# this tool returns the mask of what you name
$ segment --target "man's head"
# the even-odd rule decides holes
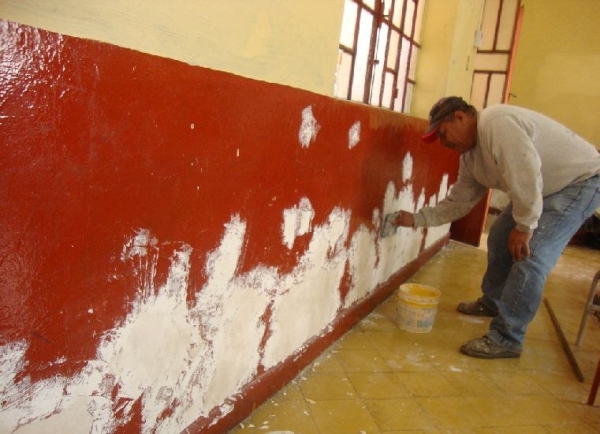
[[[462,153],[471,149],[477,144],[477,112],[475,108],[459,97],[453,96],[440,99],[432,108],[429,115],[429,127],[426,133],[421,139],[426,142],[432,142],[439,138],[443,146],[456,150]]]

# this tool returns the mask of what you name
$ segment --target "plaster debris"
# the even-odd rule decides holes
[[[320,127],[313,115],[312,108],[311,106],[307,106],[302,112],[302,123],[299,132],[299,140],[303,148],[307,148],[311,142],[315,141]]]
[[[360,140],[361,124],[358,120],[357,122],[353,124],[348,133],[349,141],[349,149],[351,149],[356,146],[359,142]]]
[[[478,318],[472,316],[466,315],[459,315],[458,318],[461,321],[474,324],[484,324],[485,322],[485,320],[484,319]]]

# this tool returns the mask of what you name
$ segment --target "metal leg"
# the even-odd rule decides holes
[[[593,406],[594,404],[598,389],[600,381],[600,360],[599,360],[596,371],[588,398],[587,404]]]
[[[598,283],[600,279],[600,271],[598,271],[594,277],[591,286],[588,298],[582,318],[576,342],[576,346],[579,346],[583,336],[588,316],[592,312],[600,309],[593,304],[595,294],[596,294]]]

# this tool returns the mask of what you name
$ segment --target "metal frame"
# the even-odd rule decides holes
[[[417,39],[416,31],[419,8],[425,0],[346,0],[356,5],[357,9],[356,19],[354,23],[354,31],[353,46],[349,47],[339,43],[340,56],[343,53],[351,57],[347,88],[338,90],[337,95],[344,98],[394,110],[402,112],[408,112],[410,108],[410,102],[407,98],[409,91],[416,83],[415,78],[411,74],[412,63],[416,60],[415,50],[420,50],[421,46]],[[353,89],[357,67],[357,51],[359,40],[361,20],[364,14],[370,14],[372,26],[369,38],[369,45],[364,86],[360,95],[353,95]],[[388,67],[388,62],[390,54],[392,33],[398,36],[398,49],[394,64]],[[377,52],[380,37],[386,37],[384,53]],[[386,84],[390,85],[389,80],[391,76],[393,81],[391,85],[392,92],[389,98],[384,98]],[[394,12],[400,12],[400,21],[398,25],[394,23]],[[375,85],[376,79],[381,85],[379,91],[375,91]],[[408,4],[412,4],[412,15],[408,16]],[[407,60],[405,67],[400,62],[404,56]],[[377,74],[377,67],[383,62],[379,74]]]
[[[598,285],[600,281],[600,270],[595,275],[592,281],[585,308],[581,321],[575,345],[579,346],[583,337],[588,317],[590,313],[600,312],[600,306],[594,304],[594,297],[597,293]]]

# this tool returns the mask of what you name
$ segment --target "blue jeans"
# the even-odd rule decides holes
[[[487,269],[482,281],[482,303],[499,314],[491,320],[488,336],[495,343],[516,351],[522,351],[525,334],[541,303],[543,290],[547,277],[555,265],[567,244],[583,223],[600,205],[600,174],[586,180],[569,186],[558,192],[543,199],[543,211],[530,241],[530,256],[518,261],[514,261],[508,249],[508,240],[510,232],[515,228],[516,224],[512,216],[512,203],[505,208],[491,227],[488,238],[488,262]]]

